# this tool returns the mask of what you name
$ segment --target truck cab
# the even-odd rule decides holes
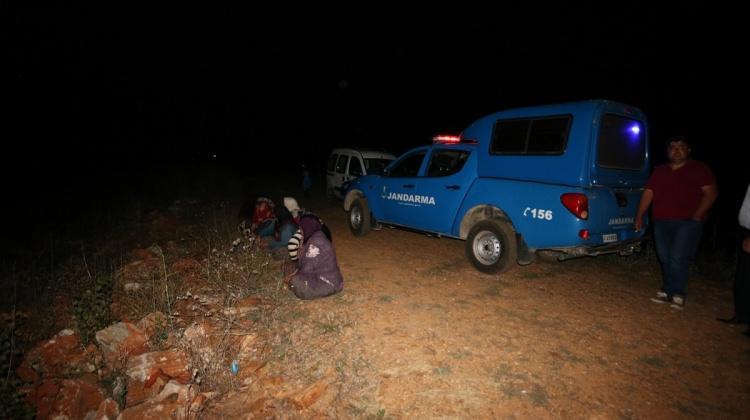
[[[649,172],[648,137],[645,115],[634,107],[607,100],[588,101],[506,110],[483,117],[471,124],[458,136],[436,136],[431,144],[410,150],[390,164],[381,175],[364,176],[353,181],[345,193],[344,209],[349,213],[349,226],[355,235],[366,235],[374,221],[467,241],[466,252],[470,261],[481,271],[496,272],[533,261],[537,253],[551,254],[559,259],[616,252],[622,254],[632,253],[639,245],[644,233],[634,231],[634,218]]]

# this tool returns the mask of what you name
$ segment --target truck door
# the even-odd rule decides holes
[[[466,163],[471,159],[475,159],[469,150],[436,148],[432,152],[426,167],[425,176],[420,178],[419,188],[417,192],[421,198],[422,205],[414,209],[417,216],[415,226],[422,230],[446,234],[450,233],[457,212],[475,175],[470,169],[472,165]]]
[[[401,225],[413,225],[418,216],[416,207],[413,198],[416,194],[419,178],[419,174],[427,151],[422,149],[403,157],[390,168],[387,174],[380,178],[378,210],[376,217],[383,221]]]
[[[648,149],[646,127],[642,116],[635,114],[626,115],[611,113],[604,113],[601,118],[598,135],[593,145],[592,155],[596,158],[591,170],[591,178],[595,187],[589,197],[591,231],[602,234],[602,243],[607,243],[632,239],[636,234],[633,228],[637,209],[648,174]]]

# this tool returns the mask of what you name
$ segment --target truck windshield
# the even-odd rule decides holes
[[[642,122],[614,114],[604,114],[598,140],[597,164],[601,167],[626,170],[639,170],[643,167],[645,156],[645,127]]]
[[[366,168],[366,174],[382,175],[383,171],[386,166],[392,162],[392,160],[386,159],[378,159],[373,158],[369,159],[364,159],[364,163]]]

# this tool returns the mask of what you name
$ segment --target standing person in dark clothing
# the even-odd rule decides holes
[[[667,143],[667,154],[670,162],[656,167],[649,179],[639,205],[635,222],[636,231],[643,228],[643,217],[653,202],[654,237],[657,254],[662,264],[663,278],[662,288],[651,301],[661,303],[670,303],[673,308],[682,309],[685,303],[686,289],[690,264],[698,247],[704,223],[712,206],[718,195],[715,178],[710,168],[703,163],[690,158],[690,145],[685,137],[671,137]]]
[[[300,218],[299,224],[303,240],[298,252],[299,263],[297,270],[286,277],[285,281],[296,296],[302,299],[312,299],[324,297],[340,292],[343,288],[343,277],[339,269],[333,245],[323,232],[319,217],[312,215],[305,215]]]
[[[728,319],[720,318],[721,321],[732,324],[748,324],[750,321],[750,185],[749,185],[738,215],[740,234],[737,258],[737,265],[735,275],[733,295],[734,299],[734,316]],[[750,326],[746,334],[750,335]]]

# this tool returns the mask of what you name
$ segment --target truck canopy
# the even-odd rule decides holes
[[[590,187],[598,185],[617,187],[638,188],[644,186],[649,174],[647,125],[643,112],[634,107],[602,99],[569,103],[512,109],[491,114],[475,121],[460,134],[463,139],[476,141],[480,150],[478,164],[478,177],[504,178],[563,185]]]

